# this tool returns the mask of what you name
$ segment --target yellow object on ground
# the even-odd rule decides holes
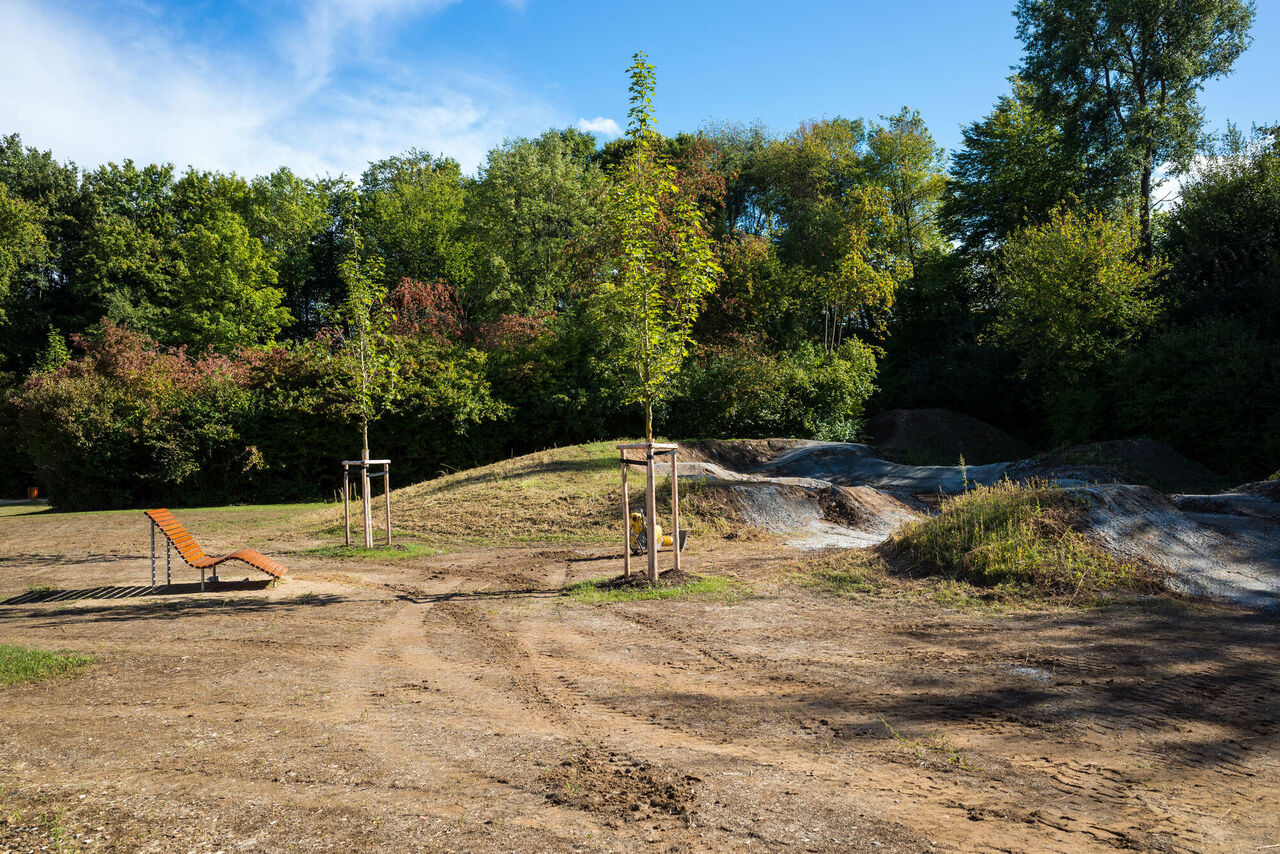
[[[633,553],[642,553],[647,551],[647,534],[645,518],[643,512],[633,512],[630,517],[630,546]],[[673,547],[673,538],[669,535],[664,535],[661,525],[655,523],[655,536],[659,549]]]

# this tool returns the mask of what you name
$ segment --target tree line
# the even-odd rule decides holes
[[[64,506],[107,506],[149,501],[283,499],[323,495],[339,458],[355,454],[360,421],[371,414],[371,446],[414,479],[542,447],[642,432],[643,416],[617,374],[616,355],[632,334],[599,299],[625,281],[634,247],[621,206],[643,199],[661,248],[686,233],[708,238],[715,280],[700,288],[691,345],[663,388],[645,392],[657,431],[678,437],[783,435],[854,441],[869,410],[933,405],[979,416],[1043,447],[1120,436],[1151,435],[1237,479],[1264,477],[1278,466],[1280,429],[1280,134],[1271,126],[1206,140],[1196,95],[1205,81],[1226,74],[1247,45],[1253,5],[1235,0],[1023,0],[1016,7],[1024,59],[990,112],[964,128],[961,149],[946,155],[918,112],[806,122],[787,133],[727,122],[664,138],[646,127],[642,161],[663,169],[665,203],[625,189],[638,144],[633,135],[605,143],[571,128],[497,146],[472,176],[450,158],[416,150],[374,162],[357,178],[302,178],[286,168],[255,177],[124,161],[84,170],[8,135],[0,142],[0,480],[8,493],[37,480]],[[370,317],[382,333],[378,381],[353,396],[346,356]],[[1162,172],[1179,177],[1180,200],[1158,206]]]

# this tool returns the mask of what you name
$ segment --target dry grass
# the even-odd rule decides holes
[[[621,483],[616,440],[547,450],[422,482],[393,492],[393,528],[412,537],[435,544],[491,546],[536,543],[596,544],[615,541],[621,536]],[[725,533],[732,527],[727,506],[703,487],[681,483],[682,526],[692,534]],[[670,486],[668,477],[658,478],[658,519],[665,523],[670,514]],[[633,510],[642,507],[643,473],[633,471],[630,483]],[[341,510],[325,515],[329,526],[341,527]],[[358,504],[353,507],[353,518],[358,517]]]

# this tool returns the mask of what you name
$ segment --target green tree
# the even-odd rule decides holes
[[[1000,306],[994,333],[1020,357],[1022,373],[1038,385],[1046,397],[1086,383],[1098,369],[1110,363],[1157,320],[1161,302],[1151,292],[1162,265],[1141,258],[1141,233],[1131,218],[1111,218],[1102,214],[1064,210],[1056,212],[1043,224],[1026,226],[1011,236],[999,253],[995,282]]]
[[[1059,127],[1034,104],[1034,87],[1017,77],[1011,78],[1012,92],[1001,96],[990,114],[962,129],[963,146],[952,156],[949,181],[940,213],[941,226],[968,256],[978,256],[997,249],[1013,232],[1024,225],[1043,222],[1051,212],[1075,197],[1087,204],[1100,207],[1112,193],[1102,175],[1087,176],[1084,162],[1068,150]]]
[[[76,205],[74,231],[67,253],[69,287],[67,317],[56,325],[67,330],[86,329],[104,317],[156,338],[168,339],[167,317],[177,270],[174,241],[179,228],[174,210],[173,166],[150,165],[140,168],[128,159],[121,165],[110,163],[85,175]]]
[[[1018,35],[1025,48],[1020,75],[1034,85],[1039,106],[1062,124],[1068,140],[1080,155],[1108,161],[1118,175],[1137,176],[1141,201],[1140,223],[1144,252],[1152,255],[1151,204],[1154,171],[1166,161],[1189,162],[1198,143],[1204,117],[1196,96],[1206,81],[1229,74],[1234,62],[1247,46],[1255,8],[1252,0],[1018,0]]]
[[[824,346],[829,353],[839,349],[847,327],[852,323],[865,329],[877,325],[879,315],[892,307],[898,287],[911,275],[913,269],[909,261],[895,253],[893,235],[899,228],[897,219],[891,211],[891,200],[888,193],[879,187],[872,186],[849,191],[843,201],[845,223],[835,242],[836,264],[816,276],[817,290],[824,304]]]
[[[1189,323],[1216,314],[1228,315],[1256,329],[1267,341],[1280,339],[1280,128],[1265,128],[1257,130],[1251,141],[1233,132],[1225,145],[1182,188],[1182,202],[1169,218],[1164,245],[1172,264],[1169,288],[1170,302],[1178,320]]]
[[[631,70],[628,139],[634,144],[624,168],[616,170],[607,213],[608,226],[618,237],[619,250],[612,275],[594,293],[594,308],[612,348],[612,365],[626,390],[628,403],[643,403],[645,415],[645,440],[653,441],[653,404],[666,392],[669,379],[680,371],[703,300],[714,290],[721,271],[696,201],[678,188],[675,166],[655,151],[653,117],[654,68],[642,52],[636,52]]]
[[[381,257],[385,286],[405,278],[420,281],[446,280],[458,286],[470,280],[470,250],[463,235],[465,192],[459,163],[449,158],[433,156],[415,149],[402,156],[391,157],[371,164],[362,176],[360,220],[363,238],[370,250]]]
[[[890,144],[883,138],[882,157],[872,155],[867,127],[862,120],[837,119],[805,124],[764,153],[761,171],[770,188],[767,202],[779,225],[774,234],[779,259],[785,267],[794,309],[803,313],[803,325],[815,339],[820,325],[825,345],[832,350],[850,329],[874,333],[886,318],[898,284],[910,277],[909,244],[892,210],[894,198],[888,184],[902,163],[890,162]],[[904,194],[899,200],[917,217],[920,213]]]
[[[19,197],[11,195],[7,187],[0,182],[0,325],[6,320],[6,307],[13,284],[21,272],[41,262],[48,256],[48,246],[42,226],[42,212],[38,206]]]
[[[898,114],[882,117],[886,125],[873,125],[867,144],[871,176],[885,189],[894,220],[892,252],[914,265],[923,254],[941,248],[942,242],[937,223],[937,209],[946,183],[943,148],[938,147],[918,111],[904,107]]]
[[[566,253],[570,246],[588,238],[591,231],[599,228],[606,179],[601,169],[590,160],[596,145],[592,136],[571,129],[547,132],[535,139],[517,139],[491,151],[467,198],[467,222],[475,243],[476,273],[470,292],[483,316],[562,309],[567,304],[570,282]]]
[[[182,342],[190,344],[196,351],[213,350],[226,352],[240,346],[270,342],[290,319],[288,310],[281,305],[283,293],[276,285],[277,278],[260,241],[253,237],[238,214],[224,208],[218,208],[207,213],[202,221],[194,223],[178,239],[178,275],[181,286],[176,291],[170,324]]]
[[[255,178],[251,183],[245,220],[251,234],[261,241],[267,256],[277,275],[277,285],[283,293],[283,305],[288,309],[293,321],[290,331],[298,338],[313,336],[321,326],[324,312],[340,298],[340,289],[336,287],[335,276],[325,274],[322,250],[335,221],[330,209],[330,195],[325,182],[300,178],[287,168],[280,168],[269,175]]]

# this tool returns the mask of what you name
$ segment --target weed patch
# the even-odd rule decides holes
[[[53,652],[20,646],[0,645],[0,685],[11,685],[38,681],[73,674],[93,661],[91,657],[64,651]]]
[[[885,568],[882,560],[874,552],[856,549],[841,549],[821,552],[800,562],[790,577],[802,586],[831,595],[851,597],[875,594],[883,589],[886,581]]]
[[[887,558],[904,560],[911,574],[937,575],[982,587],[1002,587],[1018,593],[1033,592],[1076,595],[1141,589],[1151,581],[1135,565],[1118,561],[1094,545],[1077,528],[1087,508],[1057,487],[1041,481],[1024,486],[1005,481],[944,500],[937,515],[909,524],[883,547]]]
[[[911,756],[921,764],[944,769],[971,770],[972,766],[961,752],[953,746],[945,735],[936,732],[921,738],[908,738],[900,733],[881,716],[880,721],[902,751]]]

